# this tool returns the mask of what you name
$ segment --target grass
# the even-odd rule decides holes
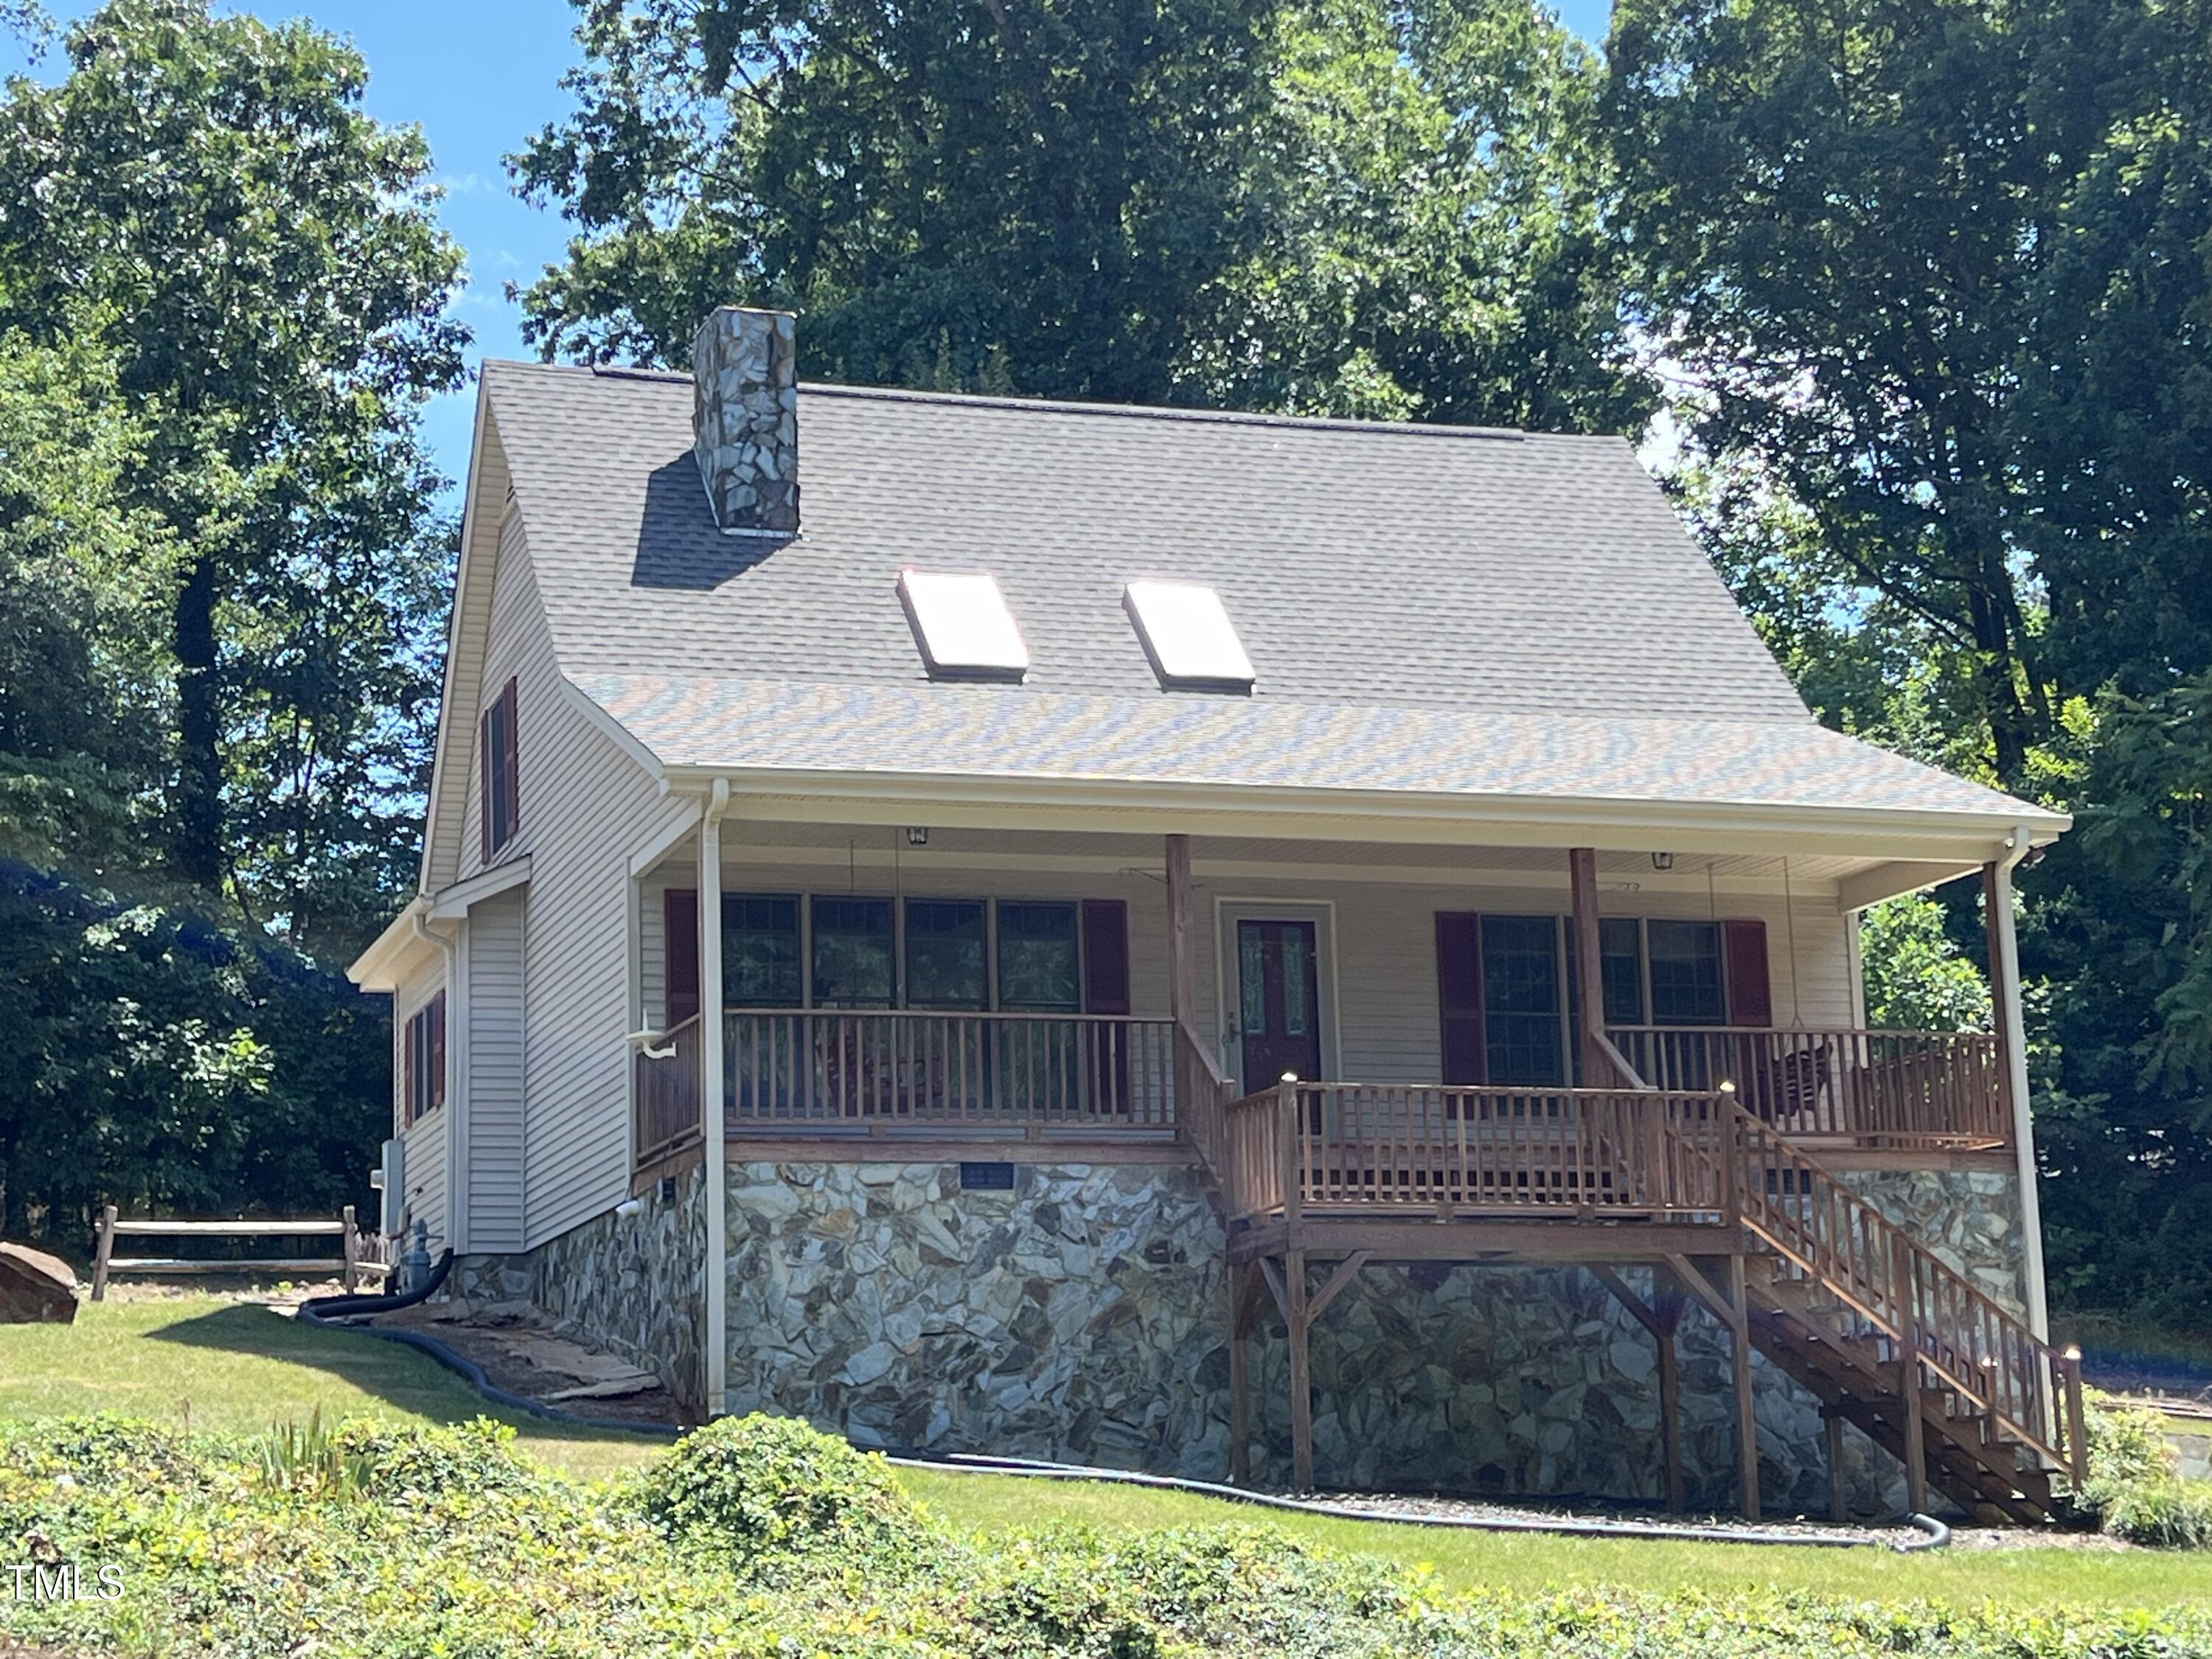
[[[1942,1552],[1901,1557],[1886,1552],[1654,1542],[1451,1531],[1273,1514],[1208,1498],[1129,1487],[1024,1481],[1002,1477],[902,1470],[904,1484],[955,1527],[982,1537],[1062,1519],[1118,1531],[1233,1521],[1278,1530],[1317,1546],[1427,1567],[1446,1588],[1609,1587],[1664,1591],[1692,1583],[1711,1593],[1765,1587],[1856,1597],[1918,1597],[1957,1607],[2150,1608],[2212,1601],[2212,1553],[2046,1548]],[[570,1429],[491,1407],[422,1354],[362,1336],[320,1330],[252,1304],[197,1296],[84,1306],[74,1326],[0,1327],[0,1417],[21,1419],[106,1411],[234,1432],[260,1432],[277,1422],[370,1414],[399,1424],[452,1424],[484,1414],[514,1424],[521,1449],[570,1474],[597,1478],[636,1465],[662,1449],[647,1437]]]
[[[636,1465],[667,1443],[647,1437],[574,1429],[488,1404],[458,1377],[422,1353],[392,1343],[308,1325],[258,1304],[197,1293],[173,1298],[83,1304],[74,1324],[0,1326],[0,1417],[21,1419],[105,1412],[221,1431],[258,1433],[283,1420],[304,1422],[319,1410],[325,1423],[367,1413],[402,1424],[453,1424],[487,1415],[515,1426],[520,1444],[539,1459],[574,1475],[595,1477]]]

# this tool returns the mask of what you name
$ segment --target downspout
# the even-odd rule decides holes
[[[701,1122],[705,1188],[704,1311],[705,1406],[709,1419],[725,1413],[726,1389],[726,1164],[721,904],[720,823],[729,807],[730,785],[726,777],[714,780],[701,819],[699,892]]]
[[[2023,1259],[2023,1297],[2031,1328],[2039,1340],[2049,1340],[2045,1272],[2036,1160],[2031,1109],[2016,931],[2013,908],[2012,872],[2031,851],[2030,832],[2020,825],[2008,836],[2004,854],[1993,864],[1994,878],[1989,900],[1995,910],[1994,929],[1998,945],[2008,1065],[2024,1243]]]
[[[416,939],[437,945],[444,954],[446,964],[445,1103],[446,1108],[444,1170],[447,1244],[456,1255],[465,1252],[464,1206],[459,1200],[459,1178],[463,1175],[460,1133],[465,1078],[460,1034],[466,1030],[467,1008],[460,940],[428,928],[427,908],[410,915],[410,928]]]

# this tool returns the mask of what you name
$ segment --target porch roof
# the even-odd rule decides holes
[[[1633,816],[1778,812],[1827,824],[2001,837],[2015,824],[2045,840],[2066,824],[2064,817],[1802,720],[1610,717],[1212,698],[1176,699],[1089,696],[978,685],[838,685],[652,673],[573,674],[572,687],[666,775],[744,774],[750,787],[799,794],[825,793],[832,779],[915,796],[961,783],[1005,794],[1025,786],[1152,786],[1163,805],[1209,793],[1249,799],[1254,810],[1287,806],[1363,816],[1422,798],[1474,821],[1519,803],[1561,822],[1612,807]]]

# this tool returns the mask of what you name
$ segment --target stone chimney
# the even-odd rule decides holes
[[[709,314],[695,336],[691,351],[695,383],[695,455],[718,524],[723,531],[791,534],[799,526],[794,318],[792,313],[726,306]]]

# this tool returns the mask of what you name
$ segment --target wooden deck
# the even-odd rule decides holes
[[[1313,1478],[1307,1338],[1314,1322],[1370,1261],[1574,1264],[1593,1271],[1658,1340],[1669,1494],[1681,1494],[1680,1448],[1672,1334],[1682,1306],[1698,1302],[1730,1331],[1742,1508],[1759,1511],[1749,1356],[1757,1349],[1814,1392],[1834,1422],[1856,1421],[1904,1461],[1914,1509],[1933,1484],[1984,1519],[2047,1519],[2053,1470],[2081,1476],[2084,1455],[2078,1357],[2057,1352],[1906,1231],[1891,1223],[1723,1085],[1708,1093],[1648,1089],[1526,1091],[1292,1081],[1241,1098],[1216,1074],[1196,1107],[1195,1139],[1222,1192],[1231,1273],[1232,1454],[1241,1477],[1249,1430],[1244,1350],[1267,1295],[1289,1334],[1294,1467],[1302,1487]],[[1649,1265],[1665,1290],[1650,1304],[1632,1292],[1618,1268]]]

